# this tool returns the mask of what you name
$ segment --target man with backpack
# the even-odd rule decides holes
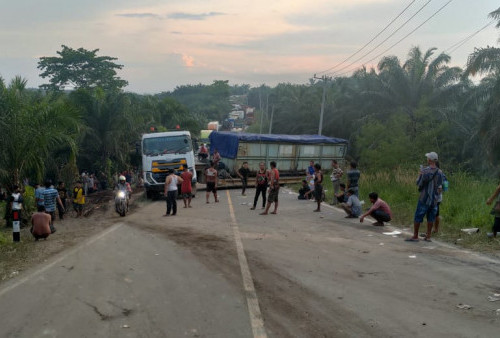
[[[430,242],[432,229],[437,215],[437,207],[439,199],[440,189],[442,187],[444,179],[444,174],[436,165],[438,158],[438,154],[434,152],[425,154],[428,166],[426,167],[421,166],[420,173],[417,180],[418,189],[420,193],[414,218],[414,236],[406,239],[404,241],[418,242],[420,225],[423,221],[425,215],[427,219],[427,231],[424,240]]]

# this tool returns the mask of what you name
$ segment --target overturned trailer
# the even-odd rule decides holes
[[[244,161],[248,162],[250,171],[255,174],[259,167],[259,162],[264,161],[268,167],[270,161],[275,161],[280,172],[280,177],[303,177],[311,159],[316,163],[320,163],[323,168],[330,168],[331,160],[335,159],[339,161],[343,160],[347,151],[348,141],[344,139],[328,137],[317,135],[294,135],[260,134],[229,132],[212,132],[209,137],[211,146],[210,151],[218,150],[228,171],[233,177]]]

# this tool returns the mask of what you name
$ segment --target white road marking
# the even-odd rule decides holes
[[[0,290],[0,297],[19,286],[25,283],[31,279],[41,274],[60,262],[69,256],[101,239],[112,232],[123,226],[123,223],[118,223],[113,226],[107,229],[93,237],[92,237],[80,245],[68,251],[66,251],[51,262],[45,265],[39,269],[20,279],[16,281]]]
[[[236,219],[233,206],[230,195],[229,190],[226,189],[230,214],[232,222],[231,226],[233,230],[236,245],[238,258],[244,286],[252,329],[254,338],[268,338],[265,329],[264,324],[260,310],[259,304],[252,277],[249,268],[246,256],[244,250],[238,225]]]

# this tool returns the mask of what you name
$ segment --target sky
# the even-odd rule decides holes
[[[7,82],[18,75],[28,80],[28,87],[36,87],[48,81],[39,77],[37,63],[42,56],[56,56],[62,44],[75,49],[82,47],[89,50],[99,49],[98,55],[113,56],[124,67],[117,75],[130,83],[124,90],[139,93],[155,93],[174,90],[176,86],[201,83],[209,84],[216,80],[229,80],[229,84],[275,85],[281,82],[305,84],[316,74],[338,76],[346,74],[360,66],[375,67],[382,56],[395,55],[404,61],[411,47],[417,46],[424,50],[437,46],[437,53],[443,52],[489,23],[488,14],[500,6],[499,0],[358,0],[131,0],[0,0],[0,76]],[[500,30],[492,24],[450,54],[452,58],[450,65],[464,67],[468,56],[476,47],[497,46]],[[346,63],[340,63],[361,48],[409,5],[408,9],[384,32],[369,45]],[[442,10],[410,36],[403,38],[445,4]],[[415,16],[382,45],[363,58],[369,52],[414,15]],[[333,68],[337,73],[321,72]],[[391,46],[402,39],[401,43],[386,51]]]

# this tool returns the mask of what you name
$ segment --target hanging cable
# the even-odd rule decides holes
[[[349,60],[363,50],[372,42],[384,32],[410,7],[416,0],[413,0],[388,24],[378,33],[370,40],[363,46],[354,53],[349,56],[340,63],[335,66],[332,67],[323,71],[316,73],[319,74],[325,73],[331,71],[340,66]]]

